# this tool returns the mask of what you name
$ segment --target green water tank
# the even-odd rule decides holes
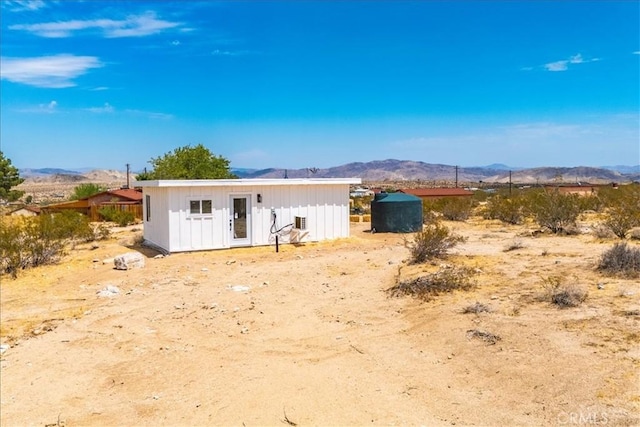
[[[394,232],[399,233],[416,232],[422,230],[423,221],[422,200],[418,197],[409,194],[401,193],[377,193],[371,203],[371,223],[372,231],[379,232]]]

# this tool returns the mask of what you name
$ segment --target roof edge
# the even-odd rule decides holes
[[[226,186],[257,186],[282,185],[354,185],[363,183],[361,178],[307,178],[285,179],[260,179],[253,178],[249,179],[206,179],[184,180],[163,180],[141,181],[134,181],[131,186],[144,187],[174,187],[213,186],[217,187]]]

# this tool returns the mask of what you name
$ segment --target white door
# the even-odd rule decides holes
[[[231,246],[251,246],[250,211],[251,211],[250,207],[251,195],[232,195],[230,198],[230,211],[229,226]]]

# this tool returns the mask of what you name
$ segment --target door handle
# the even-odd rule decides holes
[[[229,222],[229,229],[231,232],[232,228],[232,219],[230,219]]]

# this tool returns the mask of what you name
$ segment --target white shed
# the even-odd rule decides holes
[[[169,252],[175,252],[218,249],[242,246],[256,246],[274,244],[278,235],[279,243],[308,242],[345,237],[349,237],[349,185],[362,183],[359,178],[345,179],[251,179],[138,181],[133,184],[143,189],[144,240]]]

